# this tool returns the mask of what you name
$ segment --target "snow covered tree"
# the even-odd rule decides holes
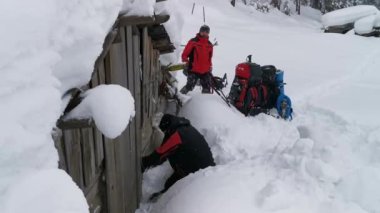
[[[311,0],[313,1],[312,4],[313,7],[318,9],[322,9],[324,3],[325,8],[327,12],[331,11],[348,7],[359,5],[373,5],[379,8],[380,10],[380,1],[378,0]],[[318,4],[317,1],[318,1],[323,4]]]

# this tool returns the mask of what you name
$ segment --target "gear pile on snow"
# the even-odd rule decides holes
[[[235,77],[228,98],[231,104],[235,106],[238,110],[247,116],[254,116],[260,113],[270,114],[272,109],[276,109],[277,116],[287,120],[291,120],[293,111],[290,98],[285,94],[284,87],[285,83],[283,81],[284,73],[282,70],[278,70],[275,66],[271,65],[261,66],[252,62],[251,55],[249,55],[246,62],[238,64],[235,71]]]

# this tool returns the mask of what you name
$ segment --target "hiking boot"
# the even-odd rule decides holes
[[[180,93],[185,94],[186,95],[189,91],[185,85],[180,91]]]

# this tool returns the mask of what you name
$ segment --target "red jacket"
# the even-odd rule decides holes
[[[204,74],[210,72],[212,68],[213,45],[212,44],[208,39],[208,37],[201,37],[198,33],[195,38],[191,39],[187,44],[182,54],[182,61],[184,62],[188,62],[189,64],[189,70],[199,74]]]

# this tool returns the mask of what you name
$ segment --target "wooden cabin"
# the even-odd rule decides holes
[[[169,15],[156,15],[152,17],[143,17],[120,15],[112,29],[105,39],[102,52],[96,61],[92,78],[88,85],[84,85],[83,90],[95,87],[101,84],[118,84],[130,90],[135,100],[136,115],[122,134],[115,139],[106,138],[97,128],[91,120],[80,120],[58,121],[54,137],[55,144],[59,154],[59,167],[68,173],[83,192],[88,202],[91,213],[133,213],[139,204],[141,195],[142,176],[140,163],[143,152],[147,153],[150,148],[154,146],[152,136],[153,132],[152,123],[153,116],[158,112],[162,112],[166,106],[166,98],[158,89],[167,81],[168,73],[162,70],[159,58],[161,54],[173,52],[174,48],[166,31],[162,24],[169,19]],[[80,93],[72,92],[73,97],[65,113],[78,104],[75,97]]]
[[[325,33],[334,33],[345,34],[350,31],[354,29],[354,22],[346,24],[345,25],[331,26],[326,27],[324,30]],[[377,27],[373,28],[372,32],[365,34],[361,34],[356,33],[354,34],[362,36],[367,37],[380,37],[380,28]]]
[[[325,28],[324,32],[327,33],[335,33],[344,34],[348,32],[353,29],[354,29],[354,23],[348,23],[348,24],[336,26],[329,26]]]

